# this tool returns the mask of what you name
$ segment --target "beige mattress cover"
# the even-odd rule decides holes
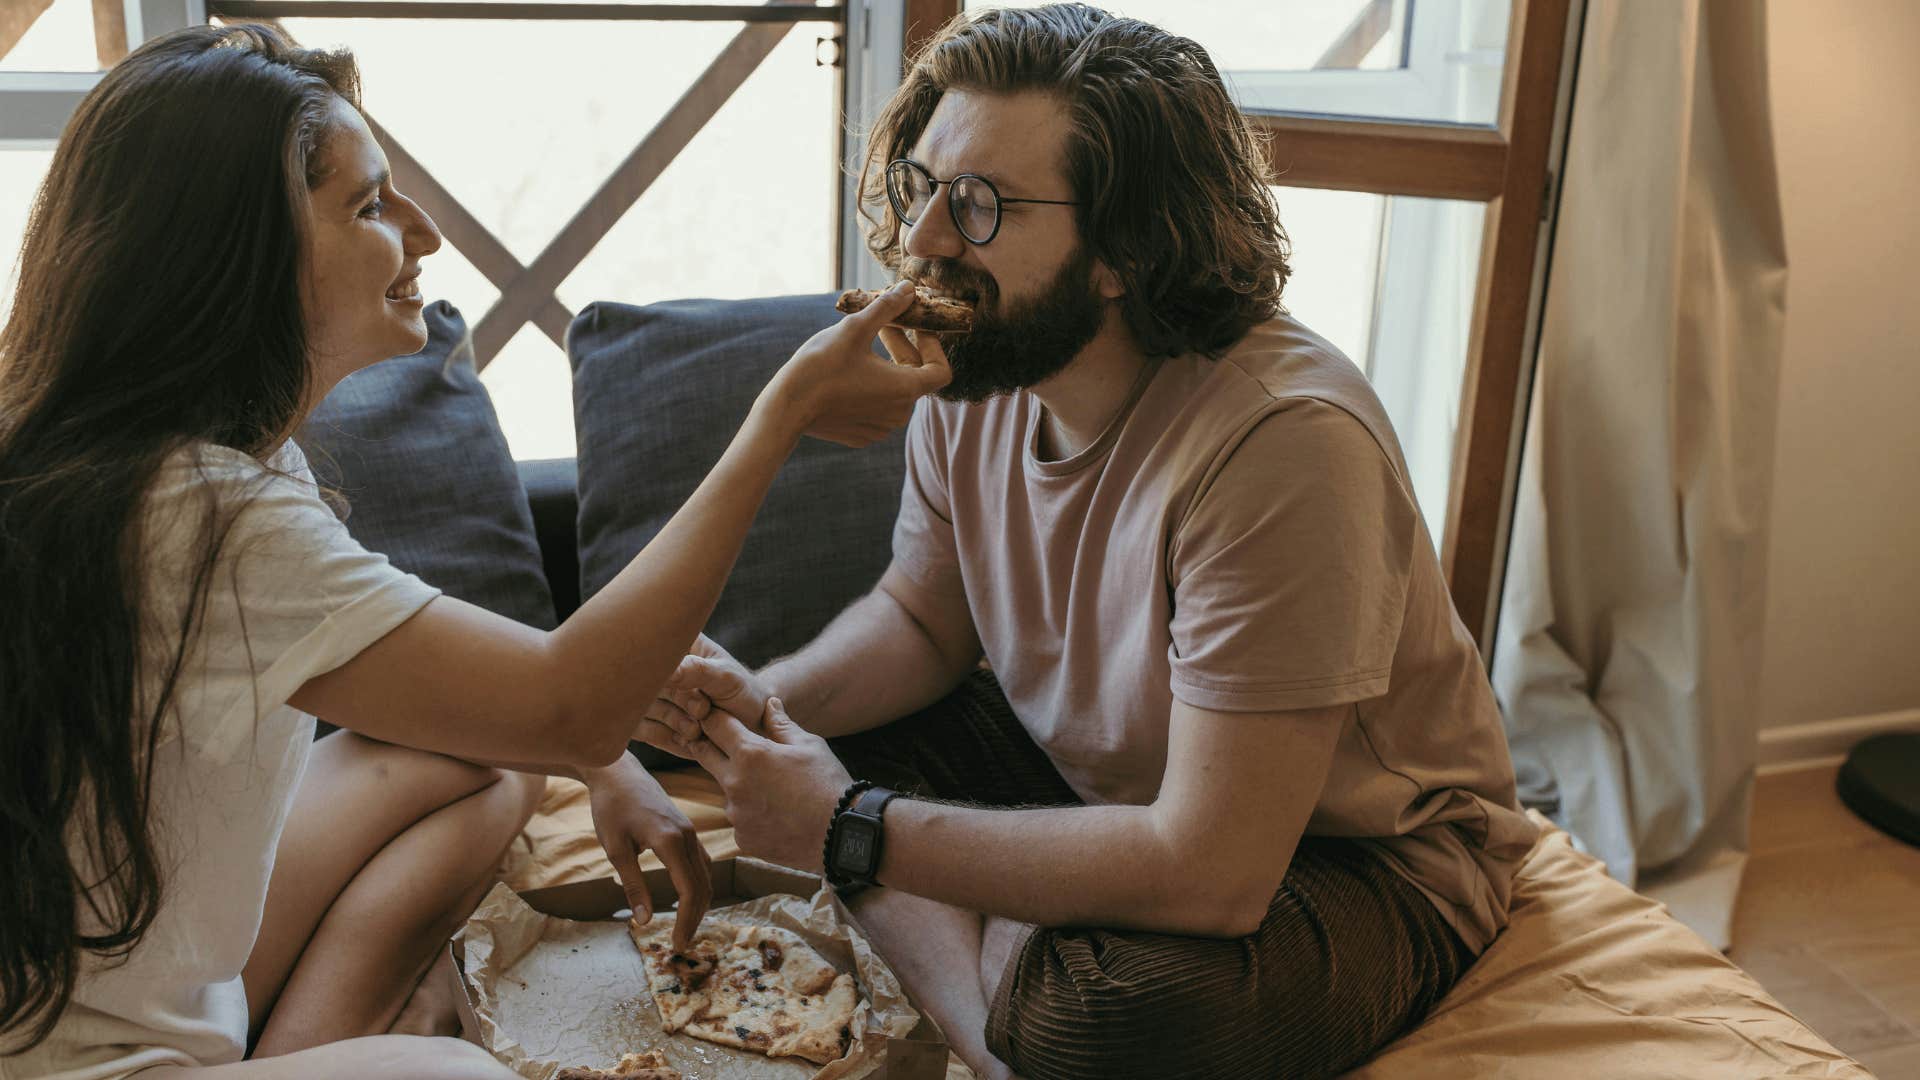
[[[1672,1077],[1690,1080],[1778,1077],[1868,1078],[1871,1074],[1800,1022],[1747,975],[1653,902],[1609,878],[1600,862],[1574,849],[1569,835],[1534,813],[1544,832],[1516,878],[1510,925],[1420,1026],[1352,1074],[1350,1080],[1457,1077],[1558,1080],[1574,1077]],[[592,828],[585,788],[572,780],[551,780],[540,811],[508,855],[502,878],[518,891],[610,875]],[[711,855],[725,858],[738,853],[717,783],[696,769],[659,773],[661,782],[695,824]],[[642,865],[658,865],[648,853]]]

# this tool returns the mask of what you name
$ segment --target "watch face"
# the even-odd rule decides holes
[[[836,863],[841,869],[852,872],[863,872],[869,869],[874,849],[874,831],[870,824],[853,820],[843,820],[841,827],[841,839],[836,856]]]

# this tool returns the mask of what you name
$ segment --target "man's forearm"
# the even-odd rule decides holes
[[[934,702],[958,684],[978,658],[944,654],[929,633],[884,589],[876,588],[843,611],[817,638],[797,653],[773,662],[760,672],[761,678],[782,698],[791,717],[810,732],[830,738],[866,730],[896,720]]]
[[[1150,806],[1112,806],[1019,810],[984,809],[899,798],[887,807],[879,884],[985,914],[1044,926],[1083,925],[1213,937],[1235,937],[1250,932],[1248,904],[1227,886],[1227,877],[1198,869],[1203,860],[1171,843]]]

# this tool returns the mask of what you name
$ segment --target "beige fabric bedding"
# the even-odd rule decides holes
[[[1598,861],[1573,849],[1569,835],[1532,813],[1544,832],[1516,879],[1509,926],[1423,1024],[1350,1076],[1350,1080],[1433,1077],[1565,1080],[1570,1077],[1672,1077],[1693,1080],[1775,1077],[1868,1078],[1872,1075],[1795,1018],[1752,979],[1654,902],[1609,878]]]
[[[539,809],[505,857],[501,872],[502,880],[517,892],[609,876],[613,872],[593,830],[587,788],[575,780],[550,777]],[[724,810],[724,798],[717,783],[697,767],[664,771],[655,774],[664,788],[699,831],[700,839],[712,858],[732,858],[739,851]],[[651,851],[640,857],[643,870],[662,866]]]
[[[1573,849],[1569,835],[1534,813],[1543,833],[1515,881],[1510,925],[1424,1023],[1350,1076],[1349,1080],[1471,1077],[1477,1080],[1567,1080],[1571,1077],[1666,1077],[1701,1080],[1807,1077],[1871,1080],[1871,1074],[1796,1019],[1753,980],[1655,903],[1610,879],[1598,861]],[[550,782],[541,809],[507,857],[502,877],[519,891],[608,875],[610,870],[593,833],[584,786],[558,778]],[[711,855],[724,858],[738,853],[717,783],[696,769],[660,773],[662,784],[694,822]],[[648,853],[642,865],[658,865]]]

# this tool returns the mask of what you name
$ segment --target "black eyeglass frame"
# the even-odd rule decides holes
[[[990,179],[973,173],[963,173],[944,180],[935,178],[928,169],[911,159],[899,158],[889,162],[883,176],[889,204],[901,221],[910,227],[917,224],[917,218],[909,216],[894,180],[896,167],[904,165],[918,173],[930,185],[929,204],[933,201],[942,185],[948,188],[947,206],[957,232],[968,242],[981,247],[996,238],[1003,219],[1001,207],[1008,204],[1082,205],[1080,201],[1003,197]],[[992,229],[984,239],[975,239],[962,223],[959,207],[955,203],[956,184],[962,180],[973,180],[985,185],[994,200]]]

